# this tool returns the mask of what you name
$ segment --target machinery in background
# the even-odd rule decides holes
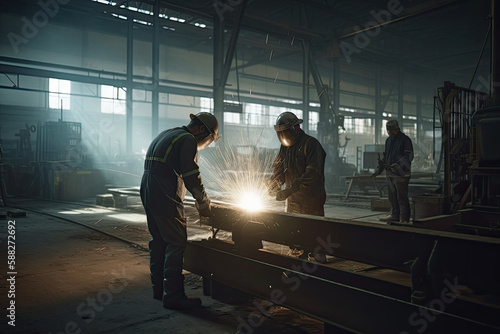
[[[92,168],[82,146],[82,125],[78,122],[48,121],[44,123],[38,123],[37,127],[28,125],[15,136],[19,137],[16,149],[11,149],[4,158],[6,189],[6,194],[20,194],[54,199],[75,200],[91,196],[104,191],[105,179],[101,172]],[[33,152],[30,133],[36,133],[36,146]]]
[[[439,114],[442,143],[441,155],[438,165],[438,171],[444,174],[444,180],[441,191],[429,198],[429,207],[433,207],[434,215],[420,219],[415,211],[415,225],[423,227],[471,234],[500,237],[500,155],[498,150],[500,121],[500,107],[487,107],[488,99],[487,94],[456,86],[452,83],[446,81],[444,86],[438,89],[438,95],[435,101],[435,109]],[[415,210],[424,208],[416,203]]]

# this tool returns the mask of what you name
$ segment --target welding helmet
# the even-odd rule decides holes
[[[190,114],[191,121],[196,118],[206,127],[206,132],[201,134],[196,135],[195,137],[198,143],[198,150],[202,150],[207,147],[213,142],[217,142],[221,137],[221,135],[218,135],[218,122],[215,116],[210,113],[202,112],[195,115],[194,114]]]
[[[274,128],[277,134],[279,140],[283,146],[290,147],[294,145],[298,140],[300,132],[299,123],[300,125],[303,121],[302,119],[298,119],[296,115],[291,112],[284,112],[278,116]]]

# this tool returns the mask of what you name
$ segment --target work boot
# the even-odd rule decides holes
[[[184,275],[180,275],[172,278],[164,279],[164,290],[165,292],[162,299],[164,307],[168,309],[183,309],[199,307],[201,306],[201,299],[199,298],[187,296],[185,295],[184,284]]]
[[[387,215],[379,218],[379,221],[386,222],[398,222],[400,219],[397,217],[395,217],[390,213]]]
[[[399,224],[406,225],[410,225],[412,224],[408,221],[410,220],[405,220],[403,219],[399,221]]]
[[[167,297],[169,296],[165,295],[163,298],[163,306],[168,309],[181,309],[196,308],[201,306],[201,299],[196,297],[188,296],[187,296],[183,293],[176,296]]]

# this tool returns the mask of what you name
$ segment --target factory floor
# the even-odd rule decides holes
[[[186,293],[202,298],[203,308],[187,311],[168,310],[163,308],[160,302],[153,299],[149,278],[147,243],[150,237],[146,225],[146,219],[138,198],[129,198],[128,207],[121,209],[110,207],[96,206],[94,198],[75,203],[52,201],[22,197],[8,198],[7,207],[0,207],[0,215],[9,211],[15,216],[3,220],[0,236],[2,254],[6,254],[8,245],[15,246],[15,255],[11,250],[9,260],[15,260],[10,269],[4,256],[0,290],[3,311],[8,309],[0,324],[0,333],[220,333],[323,333],[324,323],[281,307],[269,307],[270,303],[261,300],[243,297],[219,300],[203,295],[202,278],[186,271]],[[348,202],[331,198],[325,207],[327,216],[338,218],[378,222],[378,217],[385,213],[371,211],[369,201],[352,199]],[[210,234],[209,228],[198,225],[195,208],[187,208],[189,239],[206,239]],[[252,321],[259,321],[259,326],[248,327],[247,322],[250,316],[263,304],[269,309],[265,317]]]

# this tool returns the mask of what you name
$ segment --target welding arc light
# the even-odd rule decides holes
[[[239,207],[248,211],[252,211],[253,212],[258,211],[263,209],[263,204],[261,196],[254,192],[248,192],[244,194],[243,194],[240,199],[238,203]]]

